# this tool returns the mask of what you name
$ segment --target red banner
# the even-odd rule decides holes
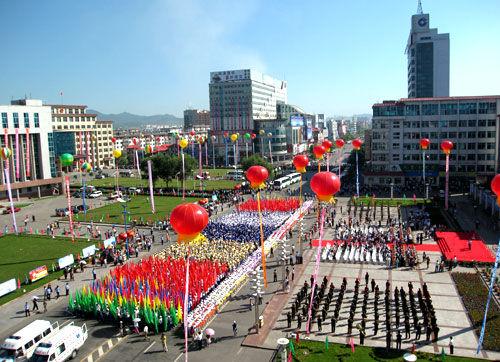
[[[73,241],[74,241],[73,219],[73,217],[71,203],[70,183],[70,181],[69,176],[66,176],[65,179],[66,193],[68,206],[69,214],[69,220],[70,234]]]
[[[42,265],[44,266],[37,267],[36,269],[30,271],[29,274],[29,280],[32,282],[36,281],[48,275],[48,271],[46,265]]]
[[[31,173],[30,154],[30,139],[29,128],[26,128],[26,176],[27,178],[31,177]]]

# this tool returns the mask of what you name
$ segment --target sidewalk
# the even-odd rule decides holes
[[[44,314],[31,313],[31,317],[25,317],[24,310],[24,304],[27,300],[31,309],[32,307],[32,300],[35,295],[39,297],[38,303],[40,311],[43,311],[43,285],[39,288],[31,291],[20,297],[0,306],[0,340],[3,340],[10,332],[14,332],[21,328],[29,322],[41,318]],[[57,301],[53,292],[51,301],[47,301],[47,312],[58,312],[63,318],[67,307],[68,299],[65,295],[65,285],[66,281],[63,276],[50,282],[54,291],[57,284],[61,290],[61,296]],[[83,273],[79,272],[74,274],[74,281],[69,281],[69,275],[67,281],[70,287],[70,293],[73,293],[92,281],[92,265],[87,265]],[[155,242],[152,246],[151,251],[141,251],[138,258],[132,257],[129,261],[134,262],[140,259],[152,255],[166,247],[167,243],[162,246],[160,240],[160,236],[166,232],[155,232]],[[95,268],[98,278],[104,277],[113,266],[112,264],[107,267],[101,267],[96,264]]]

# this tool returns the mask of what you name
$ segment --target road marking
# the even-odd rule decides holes
[[[240,347],[239,351],[238,349],[237,355],[238,355],[242,352],[243,348],[244,347]]]
[[[156,342],[157,341],[153,341],[143,352],[145,354]]]
[[[183,353],[182,353],[173,361],[176,362],[178,361],[181,356],[182,358]]]
[[[92,354],[87,357],[87,362],[93,362],[93,358]]]
[[[101,356],[105,353],[104,352],[102,346],[99,346],[98,349],[98,355]]]
[[[108,345],[108,349],[111,349],[113,347],[113,343],[111,339],[108,339],[107,343]]]

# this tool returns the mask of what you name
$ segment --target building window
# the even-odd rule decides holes
[[[29,128],[30,127],[29,120],[29,115],[28,113],[24,113],[24,124],[25,128]]]
[[[443,115],[456,115],[458,112],[458,104],[454,103],[448,103],[450,104],[445,103],[443,104],[441,104],[441,109],[440,114]]]
[[[481,102],[479,103],[478,112],[480,114],[494,114],[497,112],[496,109],[496,103],[494,102]]]
[[[420,105],[416,104],[405,105],[405,115],[408,116],[416,116],[420,115]]]
[[[468,120],[468,127],[476,127],[476,120]]]
[[[38,113],[34,113],[34,127],[36,128],[40,127],[39,122],[39,115]]]
[[[14,128],[19,128],[19,120],[18,113],[13,113]]]
[[[422,114],[425,115],[438,115],[439,111],[439,105],[437,104],[423,104],[422,107]]]
[[[462,114],[477,114],[477,105],[474,101],[474,103],[470,102],[471,103],[460,103],[459,106],[459,113]]]
[[[4,128],[8,128],[8,122],[7,113],[3,112],[2,115],[2,127]]]

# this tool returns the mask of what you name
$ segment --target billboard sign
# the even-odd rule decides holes
[[[46,265],[42,265],[44,266],[40,266],[35,269],[31,270],[29,273],[29,280],[32,282],[34,282],[38,280],[43,278],[48,275],[48,271]]]
[[[61,269],[73,264],[74,262],[74,258],[72,254],[70,254],[68,255],[58,259],[58,264],[60,269]]]
[[[90,256],[95,254],[96,249],[95,245],[92,245],[83,249],[82,250],[82,257],[85,258],[89,257]]]
[[[294,115],[290,116],[291,126],[292,127],[301,127],[304,125],[304,121],[302,116],[292,116]]]
[[[0,284],[0,297],[1,297],[7,294],[16,290],[17,288],[16,280],[17,279],[13,278]]]
[[[115,244],[116,240],[115,241],[115,237],[112,237],[103,241],[104,248],[107,248]]]

